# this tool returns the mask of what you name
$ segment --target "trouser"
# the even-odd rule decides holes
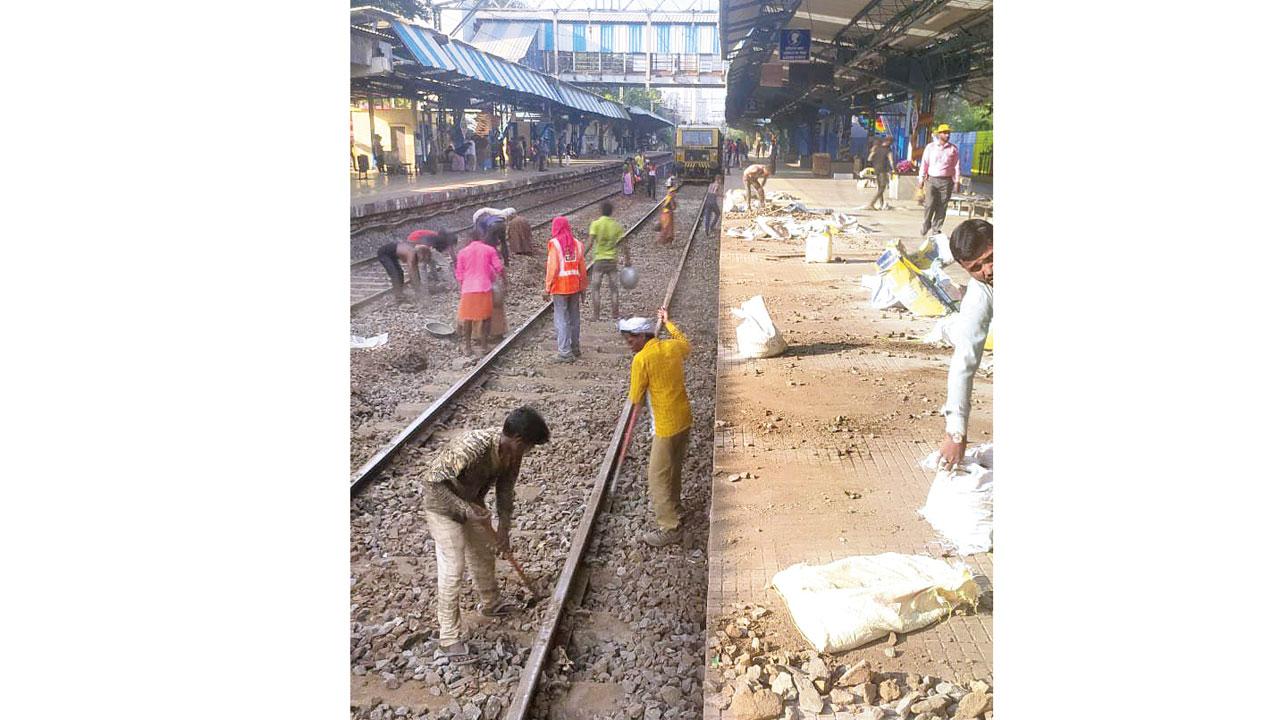
[[[648,175],[646,181],[647,192],[649,197],[656,200],[656,176],[652,175]]]
[[[704,232],[704,236],[709,236],[713,228],[719,223],[721,216],[721,209],[719,203],[714,201],[709,201],[704,204],[702,221]]]
[[[873,200],[869,204],[873,209],[877,203],[885,204],[884,197],[889,182],[888,171],[882,172],[877,169],[875,177],[878,189],[877,194]]]
[[[940,232],[946,217],[947,209],[952,192],[954,179],[950,177],[930,177],[926,179],[924,220],[921,231],[921,236],[928,236]]]
[[[688,448],[690,428],[669,437],[653,437],[648,470],[649,491],[657,524],[661,530],[673,530],[678,528],[680,523],[681,506],[680,502],[682,465]]]
[[[546,155],[541,152],[538,155],[538,167],[539,171],[546,171]]]
[[[757,175],[747,180],[747,197],[749,206],[754,193],[759,199],[762,205],[766,203],[766,198],[763,183]]]
[[[578,293],[570,295],[553,295],[554,324],[557,338],[557,350],[561,356],[568,356],[580,352],[580,301],[582,296]]]
[[[474,585],[482,601],[486,606],[494,603],[498,598],[494,556],[489,539],[483,529],[474,521],[460,523],[444,515],[433,512],[425,512],[427,527],[434,542],[437,565],[437,615],[439,626],[439,643],[442,648],[460,641],[460,622],[459,599],[461,594],[464,567],[470,570]]]
[[[601,292],[602,278],[607,276],[610,294],[613,317],[618,318],[619,305],[618,268],[616,260],[596,260],[590,271],[593,314],[593,320],[599,320],[603,303],[603,296]]]
[[[391,281],[393,290],[397,296],[402,294],[405,280],[404,272],[396,255],[397,242],[389,242],[380,247],[377,252],[377,258],[386,271]]]

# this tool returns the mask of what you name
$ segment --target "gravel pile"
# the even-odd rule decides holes
[[[504,712],[548,602],[504,620],[487,620],[474,611],[478,600],[468,580],[461,597],[466,638],[481,660],[463,668],[436,663],[435,549],[420,516],[418,479],[443,443],[463,429],[499,423],[511,408],[526,402],[540,409],[552,429],[552,444],[534,450],[525,460],[518,485],[511,546],[528,574],[549,589],[557,579],[626,393],[630,355],[609,320],[594,324],[584,312],[582,358],[571,366],[548,363],[555,350],[550,317],[540,320],[529,337],[498,360],[491,380],[461,396],[452,416],[416,445],[406,448],[379,480],[351,502],[351,662],[354,683],[374,682],[375,694],[353,694],[352,717],[493,718]],[[693,681],[675,686],[693,692],[679,707],[697,707],[704,608],[707,481],[709,475],[714,383],[714,295],[699,290],[674,301],[677,322],[698,296],[708,298],[707,318],[683,322],[696,345],[697,370],[689,369],[696,422],[684,484],[694,549],[640,552],[626,567],[635,577],[618,576],[622,583],[646,583],[647,591],[635,591],[626,599],[637,638],[658,635],[662,640],[641,642],[647,659],[636,663],[653,674],[685,667]],[[634,552],[634,535],[645,521],[643,468],[649,441],[638,431],[614,508],[622,517],[602,517],[602,551],[613,569],[614,553]],[[633,238],[633,260],[642,277],[639,288],[623,294],[622,313],[652,313],[663,293],[680,249],[655,247],[656,226],[650,223]],[[418,363],[418,383],[445,377],[456,355],[450,343],[437,342],[436,351],[414,356],[412,348],[383,346],[382,365]],[[380,403],[382,409],[409,396],[391,394],[394,383],[378,378],[378,366],[361,367],[353,353],[353,419],[358,402]],[[577,665],[574,646],[553,650],[547,670],[555,675]],[[510,598],[524,598],[523,589],[502,560],[497,565],[501,591]],[[685,192],[676,227],[684,236],[696,213],[695,190]],[[637,697],[670,697],[662,682],[636,677]],[[687,588],[688,598],[667,598],[673,588]],[[706,269],[696,281],[698,289],[710,282]],[[407,694],[414,702],[392,701]],[[352,333],[363,333],[354,319]]]
[[[705,687],[712,705],[736,720],[768,720],[794,717],[796,709],[811,713],[848,712],[854,720],[967,720],[972,719],[993,720],[993,690],[986,680],[974,679],[966,684],[947,682],[925,675],[877,672],[865,659],[850,665],[838,664],[833,657],[808,650],[799,652],[777,647],[769,638],[770,610],[760,605],[738,605],[733,613],[717,621],[707,642],[710,656]]]

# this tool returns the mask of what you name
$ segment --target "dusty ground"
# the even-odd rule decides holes
[[[716,421],[716,469],[709,548],[708,626],[723,628],[753,605],[768,611],[753,627],[777,659],[806,662],[808,645],[793,626],[778,595],[766,587],[773,574],[799,561],[819,565],[845,556],[889,551],[945,555],[930,526],[917,515],[933,476],[916,465],[939,444],[949,350],[919,342],[935,322],[899,311],[870,309],[859,276],[876,273],[874,262],[889,239],[900,236],[909,247],[918,241],[919,207],[859,214],[874,234],[836,239],[834,264],[804,264],[802,241],[748,240],[722,235],[720,357]],[[884,678],[917,675],[959,683],[975,679],[991,680],[991,554],[964,558],[989,593],[975,616],[957,617],[898,638],[890,658],[885,640],[826,660],[833,672],[865,658]],[[736,320],[727,311],[755,294],[763,295],[772,316],[790,346],[784,355],[766,360],[736,361]],[[800,179],[794,171],[771,179],[767,189],[799,195],[810,207],[832,207],[847,213],[868,200],[867,191],[853,190],[851,181]],[[709,636],[706,717],[720,718],[743,668],[724,668],[714,632]],[[989,373],[976,381],[970,435],[975,442],[989,437],[991,426]],[[747,225],[754,216],[728,214],[725,229]],[[955,269],[953,279],[968,282],[963,270]],[[952,216],[944,226],[948,231],[960,221]],[[837,705],[825,697],[827,714]]]
[[[458,669],[432,661],[436,645],[434,548],[420,518],[418,479],[443,442],[465,428],[497,424],[508,410],[527,402],[541,410],[552,429],[552,442],[527,456],[518,485],[512,545],[528,574],[549,585],[557,578],[626,392],[630,355],[611,321],[583,322],[583,358],[571,365],[551,365],[555,341],[549,317],[540,321],[532,337],[500,358],[491,377],[462,396],[450,418],[399,457],[377,482],[351,503],[351,715],[358,718],[495,717],[504,711],[547,603],[513,618],[493,622],[472,611],[478,598],[468,582],[462,597],[464,631],[481,661]],[[701,700],[697,683],[706,566],[691,562],[672,587],[669,566],[656,560],[657,552],[635,547],[634,531],[646,522],[643,484],[631,482],[647,449],[647,440],[638,432],[615,506],[623,512],[602,520],[604,560],[591,560],[593,573],[605,567],[621,580],[624,597],[600,602],[618,614],[611,618],[588,603],[589,621],[578,634],[607,633],[619,653],[636,652],[635,665],[616,656],[620,672],[602,682],[635,685],[627,703],[646,697],[661,714],[661,683],[668,682],[658,663],[676,653],[694,680],[678,687],[691,693],[681,707],[694,708]],[[698,332],[700,376],[690,388],[702,431],[695,435],[686,469],[686,498],[695,517],[706,508],[711,442],[713,315],[706,306],[700,325],[690,320],[689,329]],[[656,230],[651,224],[639,232],[632,256],[640,270],[641,286],[623,295],[623,314],[651,313],[663,293],[679,249],[655,247]],[[523,596],[518,581],[503,561],[497,563],[500,587],[509,596]],[[595,703],[611,702],[617,689],[583,686],[575,692]],[[677,221],[678,237],[684,238],[697,202],[683,202]],[[689,558],[696,558],[706,525],[694,519]],[[571,643],[568,654],[554,648],[549,667],[555,670],[579,652]],[[714,260],[702,259],[702,282],[712,284]],[[664,591],[680,601],[649,603]],[[654,668],[641,677],[625,675],[639,668]],[[618,557],[623,557],[625,576],[616,575]],[[544,703],[541,712],[556,716]],[[633,645],[625,645],[628,628]]]

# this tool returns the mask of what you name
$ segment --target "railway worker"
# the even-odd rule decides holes
[[[423,480],[422,509],[434,544],[437,564],[437,615],[439,626],[439,647],[435,658],[445,658],[452,665],[466,665],[478,660],[461,637],[459,602],[465,568],[469,570],[481,601],[477,610],[486,617],[499,617],[520,611],[520,605],[500,596],[495,575],[494,551],[505,557],[510,551],[510,532],[514,502],[514,489],[525,452],[550,440],[550,432],[544,419],[532,408],[524,405],[507,415],[502,426],[471,430],[449,442],[432,461]],[[495,487],[498,520],[496,549],[490,531],[481,525],[490,523],[491,514],[485,504],[490,487]]]
[[[534,250],[531,224],[522,216],[517,214],[514,208],[506,208],[503,213],[509,212],[505,222],[507,239],[510,252],[519,255],[532,255]]]
[[[702,216],[702,221],[704,232],[704,237],[710,237],[714,227],[718,226],[721,218],[721,196],[722,176],[716,175],[709,186],[703,203]]]
[[[675,195],[676,188],[673,182],[674,178],[668,178],[667,190],[659,209],[659,230],[658,243],[665,246],[671,244],[674,240],[675,235],[674,216],[677,206]]]
[[[386,271],[391,281],[394,296],[399,302],[406,299],[404,290],[405,274],[402,264],[409,269],[409,283],[414,289],[415,295],[420,297],[422,293],[419,272],[419,263],[426,264],[431,263],[430,248],[425,245],[394,241],[382,245],[377,252],[377,258]]]
[[[504,273],[504,265],[495,248],[485,242],[472,240],[458,255],[455,271],[461,294],[458,313],[459,329],[463,335],[464,353],[472,357],[472,335],[479,335],[483,351],[487,352],[488,328],[493,312],[493,281]]]
[[[962,461],[967,441],[967,427],[970,409],[973,377],[980,363],[993,314],[993,227],[988,221],[970,218],[957,226],[950,236],[949,243],[953,257],[972,276],[960,305],[959,315],[950,332],[955,345],[947,379],[947,399],[942,411],[945,421],[945,434],[940,449],[942,467],[952,467]]]
[[[449,257],[451,270],[456,267],[457,257],[457,236],[449,231],[439,231],[428,229],[420,229],[412,232],[408,235],[407,241],[412,244],[419,245],[424,245],[441,254]],[[428,254],[430,271],[429,278],[432,282],[439,282],[439,267],[432,255]]]
[[[745,169],[742,176],[747,189],[747,206],[750,211],[753,192],[758,194],[762,209],[766,206],[766,200],[764,186],[772,172],[768,166],[758,163],[749,166]]]
[[[631,263],[629,245],[624,237],[624,229],[612,216],[613,204],[606,200],[600,206],[601,216],[590,224],[588,249],[593,261],[590,271],[591,293],[593,297],[593,321],[599,321],[603,302],[601,291],[602,277],[607,277],[611,301],[612,319],[619,320],[618,252],[620,246],[623,254],[624,267],[629,267]]]
[[[950,126],[944,123],[938,126],[934,133],[935,141],[926,146],[923,152],[918,178],[920,186],[925,192],[925,207],[921,235],[926,237],[940,232],[946,217],[947,209],[953,190],[959,190],[960,176],[958,171],[959,159],[958,147],[949,142]]]
[[[516,214],[514,208],[499,210],[495,208],[486,207],[478,210],[473,214],[473,232],[475,239],[485,240],[491,235],[495,236],[497,240],[493,245],[500,248],[503,263],[509,262],[509,253],[508,240],[506,232],[506,219]]]
[[[656,340],[656,325],[652,319],[636,317],[619,322],[619,330],[634,355],[631,367],[629,401],[636,407],[648,397],[653,435],[647,475],[649,491],[658,530],[642,535],[642,540],[653,547],[661,547],[680,540],[682,466],[688,447],[692,416],[684,381],[683,364],[692,350],[688,340],[668,317],[665,308],[659,308],[658,320],[672,337],[667,340]]]
[[[558,354],[555,358],[555,362],[572,362],[581,355],[580,344],[580,316],[582,295],[586,289],[586,265],[582,243],[574,237],[568,219],[562,215],[552,221],[552,238],[548,241],[545,286],[545,292],[552,297]]]

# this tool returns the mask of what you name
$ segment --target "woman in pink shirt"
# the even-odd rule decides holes
[[[478,329],[483,352],[488,350],[488,326],[493,313],[493,280],[503,274],[504,268],[497,250],[485,242],[474,240],[456,255],[455,275],[460,286],[461,294],[458,314],[459,330],[463,333],[464,351],[467,356],[472,356],[472,335]]]

